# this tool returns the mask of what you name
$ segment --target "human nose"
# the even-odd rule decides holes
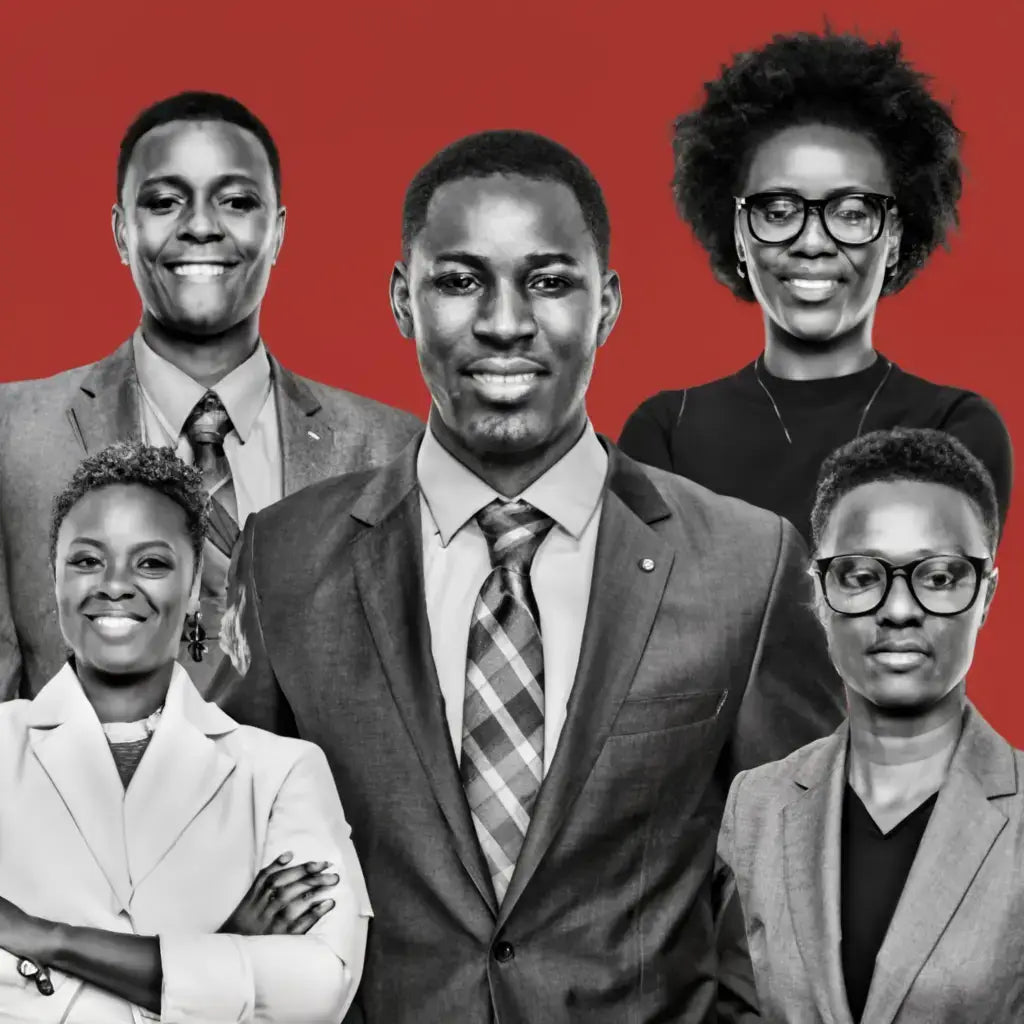
[[[482,305],[475,332],[479,336],[498,344],[508,345],[525,338],[532,338],[537,330],[532,306],[528,298],[513,282],[498,282]]]
[[[99,595],[111,600],[127,599],[134,595],[135,587],[134,581],[128,564],[112,558],[107,565],[100,580]]]
[[[834,254],[836,250],[836,244],[825,228],[824,221],[824,210],[820,207],[808,208],[801,232],[790,245],[791,252],[812,256],[823,254]]]
[[[180,223],[179,237],[201,242],[216,240],[223,237],[223,230],[220,224],[215,206],[203,196],[196,196],[186,209],[186,214]]]
[[[902,624],[920,621],[925,613],[911,591],[908,578],[904,575],[896,575],[893,580],[891,587],[885,601],[876,614],[879,621],[885,621],[896,624]]]

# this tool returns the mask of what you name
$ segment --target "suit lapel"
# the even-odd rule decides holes
[[[381,471],[352,513],[372,527],[352,545],[352,555],[359,596],[391,693],[443,814],[453,834],[456,850],[472,881],[493,912],[497,909],[489,873],[473,826],[447,724],[442,694],[434,665],[424,592],[420,498],[414,481],[418,438],[395,463]]]
[[[34,755],[51,781],[123,909],[129,906],[131,887],[125,851],[123,810],[124,790],[102,728],[71,667],[66,664],[34,699],[29,715],[29,741]]]
[[[527,835],[498,918],[498,928],[506,921],[529,882],[590,773],[604,745],[618,710],[632,683],[663,596],[675,556],[685,560],[692,554],[680,545],[670,548],[648,524],[665,518],[671,513],[646,475],[611,446],[609,453],[609,474],[603,502],[588,607],[577,670],[558,746],[537,798]],[[639,564],[648,558],[653,564],[652,571],[644,571]]]
[[[808,981],[823,1020],[841,1024],[853,1024],[847,1001],[841,961],[840,880],[841,819],[845,781],[848,727],[845,722],[829,740],[804,763],[797,777],[797,783],[808,788],[783,808],[783,857],[787,899],[798,947],[805,967]],[[865,1014],[864,1021],[874,1021],[873,1017]]]
[[[270,356],[281,438],[284,494],[288,495],[324,478],[330,467],[323,461],[333,449],[331,425],[327,422],[320,402],[307,386]]]
[[[67,409],[68,421],[79,443],[87,454],[92,454],[117,441],[137,440],[141,438],[139,395],[132,344],[130,338],[108,357],[95,364],[80,386],[80,390]]]
[[[940,791],[899,902],[877,958],[863,1018],[873,1024],[892,1024],[914,981],[948,925],[1001,831],[1007,825],[1007,818],[989,799],[1017,793],[1015,762],[1010,748],[969,705],[965,712],[964,728],[945,783]]]
[[[217,792],[235,767],[235,761],[219,749],[207,734],[216,735],[232,731],[238,726],[218,708],[203,702],[181,665],[175,665],[161,720],[129,785],[125,798],[124,816],[127,845],[127,857],[132,886],[138,886],[153,869],[197,815]]]

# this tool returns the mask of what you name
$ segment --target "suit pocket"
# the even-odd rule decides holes
[[[645,698],[626,699],[622,704],[611,730],[611,736],[625,736],[659,732],[691,726],[711,724],[716,720],[728,697],[728,689],[699,691]]]

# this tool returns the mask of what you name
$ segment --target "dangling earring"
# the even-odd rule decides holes
[[[738,261],[736,265],[736,271],[738,275],[741,279],[745,279],[747,275],[744,266],[744,261],[741,257]]]
[[[187,635],[187,649],[193,661],[200,663],[207,652],[206,637],[206,632],[201,623],[201,614],[198,610],[186,617]]]

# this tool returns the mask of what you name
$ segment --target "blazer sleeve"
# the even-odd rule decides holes
[[[293,864],[309,860],[328,860],[340,878],[339,884],[323,895],[336,903],[305,935],[242,936],[234,935],[160,935],[163,976],[161,1020],[190,1024],[338,1024],[349,1008],[362,976],[368,920],[372,913],[360,866],[326,758],[318,747],[303,742],[303,750],[285,778],[273,802],[262,857],[268,863],[288,849],[294,853]]]
[[[733,835],[738,788],[743,777],[742,773],[733,780],[727,799],[719,836],[713,883],[713,901],[718,973],[717,1020],[722,1024],[750,1024],[761,1019],[752,964],[749,955],[744,917],[735,878]]]
[[[729,754],[728,778],[740,771],[783,758],[798,748],[832,732],[845,717],[845,693],[828,654],[825,634],[813,611],[813,590],[807,570],[809,557],[806,546],[794,527],[781,517],[775,517],[780,530],[775,567],[763,613],[761,628],[745,693],[737,717]]]
[[[0,701],[15,699],[20,695],[23,666],[21,650],[13,617],[7,559],[10,540],[5,522],[4,511],[8,504],[6,490],[11,484],[4,470],[3,440],[9,436],[8,415],[5,410],[8,401],[6,391],[0,386],[0,398],[4,404],[0,411]]]
[[[991,476],[995,487],[999,510],[1001,531],[1005,526],[1013,483],[1013,454],[1011,441],[1007,429],[995,407],[980,395],[969,393],[956,402],[942,425],[942,429],[959,440],[984,464]]]
[[[672,392],[666,391],[657,394],[643,402],[628,419],[619,438],[618,446],[625,454],[638,461],[674,473],[671,449],[671,439],[675,418],[682,403],[684,392]]]
[[[258,513],[248,517],[240,541],[235,547],[228,575],[225,613],[222,618],[220,644],[226,655],[212,678],[207,698],[222,707],[236,721],[285,736],[297,736],[298,732],[292,709],[277,680],[265,646],[262,623],[262,602],[257,583],[256,533],[260,517]]]

